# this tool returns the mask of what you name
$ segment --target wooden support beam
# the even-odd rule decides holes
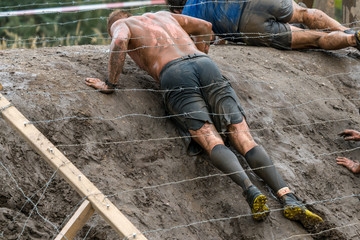
[[[343,23],[350,24],[349,27],[360,27],[360,23],[356,21],[360,21],[360,0],[343,0],[342,4],[343,16]]]
[[[29,122],[4,96],[0,94],[0,111],[3,118],[27,141],[30,146],[46,160],[51,167],[58,171],[61,176],[79,193],[81,197],[86,197],[91,202],[92,206],[111,226],[120,236],[122,238],[126,238],[140,240],[146,240],[145,236],[119,211],[117,207],[110,202],[96,187],[92,182],[55,147],[34,125],[25,123]]]
[[[95,210],[92,208],[91,203],[87,200],[85,200],[74,214],[54,240],[71,240],[75,238],[77,232],[83,227],[93,214]]]

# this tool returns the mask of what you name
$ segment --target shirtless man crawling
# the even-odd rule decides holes
[[[184,138],[189,154],[198,154],[203,150],[209,155],[211,163],[220,170],[229,175],[232,180],[242,188],[255,220],[262,220],[270,213],[266,203],[267,199],[250,180],[240,164],[235,154],[227,147],[219,133],[226,131],[230,141],[237,151],[243,155],[254,172],[266,182],[278,196],[284,208],[283,213],[289,219],[299,221],[306,227],[310,227],[322,222],[322,218],[308,210],[289,189],[284,181],[275,168],[272,161],[264,149],[255,142],[250,133],[240,101],[227,79],[223,76],[214,62],[207,56],[212,29],[212,24],[203,20],[183,15],[173,14],[168,12],[148,13],[141,16],[131,16],[118,10],[110,15],[108,21],[108,32],[112,38],[109,65],[109,75],[106,81],[95,78],[86,78],[86,84],[99,90],[104,93],[113,93],[116,86],[124,65],[127,52],[137,65],[149,73],[160,85],[164,92],[163,97],[166,110],[172,117]]]

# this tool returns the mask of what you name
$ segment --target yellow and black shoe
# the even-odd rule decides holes
[[[270,213],[269,209],[266,204],[267,200],[266,196],[262,194],[258,188],[256,186],[252,185],[243,193],[250,207],[253,214],[253,218],[258,221],[264,220],[269,214]]]
[[[324,221],[321,217],[310,211],[300,202],[299,201],[294,194],[290,193],[287,194],[283,195],[280,200],[282,202],[284,210],[283,211],[284,216],[289,219],[295,221],[300,221],[302,225],[306,228],[312,228],[319,224],[320,223]]]
[[[348,29],[344,30],[344,33],[350,34],[355,36],[356,44],[356,46],[353,46],[359,50],[360,50],[360,31],[356,31],[352,29]]]
[[[356,47],[359,51],[360,49],[360,31],[356,31],[354,35],[355,35],[356,43],[357,44]]]

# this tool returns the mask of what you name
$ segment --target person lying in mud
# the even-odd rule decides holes
[[[352,46],[360,50],[360,31],[355,31],[343,26],[320,10],[303,7],[292,0],[246,0],[232,1],[222,0],[218,1],[208,0],[167,0],[170,11],[174,13],[179,13],[208,21],[213,24],[213,32],[218,36],[233,42],[242,42],[249,45],[274,47],[280,49],[300,49],[319,48],[329,50],[335,50]]]
[[[345,166],[348,169],[352,172],[355,173],[360,173],[360,163],[357,161],[353,161],[345,157],[338,157],[336,158],[337,164]],[[360,132],[354,130],[348,129],[340,133],[339,135],[343,137],[345,141],[360,141]]]
[[[86,78],[86,84],[105,93],[113,93],[116,87],[124,65],[126,53],[132,58],[137,65],[146,71],[159,83],[162,90],[166,90],[163,95],[164,103],[167,113],[171,115],[187,145],[188,154],[193,155],[199,154],[203,149],[210,157],[210,162],[221,171],[229,175],[231,179],[243,189],[244,194],[253,214],[253,219],[262,220],[268,216],[269,210],[266,204],[267,199],[250,180],[240,164],[235,154],[227,147],[219,133],[228,131],[228,136],[232,144],[245,158],[255,173],[263,179],[276,193],[284,209],[283,214],[289,219],[299,221],[306,227],[311,227],[323,221],[321,217],[309,211],[289,189],[284,181],[275,168],[272,161],[264,149],[255,142],[250,133],[240,101],[229,82],[221,73],[217,66],[208,56],[211,29],[212,25],[204,20],[167,12],[147,13],[141,16],[132,16],[117,9],[108,17],[108,33],[112,37],[108,79],[103,81],[97,78]]]

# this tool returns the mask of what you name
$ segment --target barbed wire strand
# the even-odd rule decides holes
[[[73,94],[88,93],[101,92],[101,90],[95,89],[85,89],[65,91],[60,90],[55,92],[47,91],[31,91],[20,89],[13,90],[3,90],[2,92],[5,94],[13,94],[18,92],[22,94],[33,95],[42,95],[46,96],[53,95],[66,95]],[[176,92],[184,90],[199,89],[204,89],[208,87],[224,84],[227,84],[223,82],[219,82],[217,83],[212,83],[204,86],[196,87],[190,87],[174,89],[155,89],[149,88],[145,89],[129,88],[125,88],[121,89],[117,88],[114,89],[115,92],[147,92],[162,93],[160,94],[171,92]],[[321,79],[328,79],[334,77],[340,76],[351,75],[351,74],[356,75],[360,73],[360,71],[352,71],[348,72],[345,72],[330,74],[326,76],[313,75],[299,76],[301,75],[293,76],[289,79],[295,80],[304,79],[311,79],[315,77]],[[275,83],[270,81],[259,81],[250,79],[238,80],[230,80],[229,78],[228,82],[236,84],[240,82],[247,82],[254,83],[265,84],[269,85]],[[235,73],[241,73],[235,69],[234,69]],[[352,100],[359,100],[357,99],[349,99]],[[328,98],[331,99],[337,99],[335,98]],[[318,98],[321,99],[326,99],[324,98]],[[313,99],[309,101],[314,101]]]
[[[245,169],[241,171],[236,171],[229,173],[219,173],[196,177],[195,178],[179,180],[179,181],[168,182],[156,185],[146,186],[138,188],[126,190],[123,190],[113,194],[110,194],[106,195],[106,198],[117,197],[121,196],[120,195],[132,192],[144,191],[145,190],[150,190],[163,187],[175,185],[192,182],[194,181],[203,180],[216,177],[223,177],[230,176],[230,175],[254,171],[278,166],[278,164],[273,164],[265,166],[254,168]],[[315,155],[314,157],[320,157],[329,156],[337,154],[351,152],[356,150],[360,150],[360,147],[356,147],[354,148],[345,150],[341,150],[328,153],[324,153]],[[287,161],[288,165],[308,159],[308,158],[303,157],[303,158],[292,160],[294,161]]]
[[[295,238],[310,236],[315,236],[320,235],[324,233],[331,232],[329,231],[337,230],[343,228],[354,226],[360,224],[360,222],[354,222],[356,223],[351,223],[346,225],[335,227],[328,229],[320,231],[321,232],[313,233],[303,234],[293,235],[287,238],[281,239],[283,240],[287,240]]]
[[[83,239],[84,240],[85,240],[90,233],[92,229],[96,227],[99,220],[99,216],[97,214],[95,217],[95,221],[90,225],[89,229],[85,235]]]
[[[21,193],[26,200],[34,206],[33,210],[30,212],[32,213],[35,208],[36,213],[42,218],[44,222],[46,222],[51,225],[54,229],[57,229],[55,225],[49,220],[41,214],[38,210],[37,206],[39,202],[35,203],[27,196],[14,177],[11,173],[9,169],[5,167],[5,165],[0,160],[0,164],[2,167],[7,173],[10,178],[15,184],[16,187]],[[54,178],[57,171],[56,169],[55,171],[45,185],[44,189],[41,196],[44,194],[44,190],[47,189],[48,186]],[[28,220],[29,219],[25,220],[28,221]],[[23,232],[22,230],[22,232],[21,235]],[[39,199],[41,199],[40,197]]]
[[[189,137],[191,136],[177,136],[173,137],[154,138],[144,139],[128,140],[114,141],[104,142],[96,141],[78,144],[60,144],[54,145],[59,148],[64,147],[81,147],[85,146],[98,144],[99,145],[107,145],[133,143],[138,143],[156,141],[162,141],[175,140],[184,139]],[[315,123],[299,124],[289,125],[278,127],[266,127],[255,129],[251,129],[248,131],[242,131],[224,132],[220,134],[226,134],[242,132],[257,132],[267,130],[281,129],[292,128],[308,126],[322,124],[338,122],[345,121],[351,121],[354,119],[350,118],[345,118],[343,119],[338,119],[322,121],[314,122]],[[206,134],[204,135],[195,135],[192,137],[196,137],[207,136]]]
[[[23,226],[22,230],[18,237],[18,239],[20,239],[25,230],[25,228],[35,209],[37,213],[38,212],[38,208],[37,207],[45,193],[50,184],[55,177],[58,169],[52,174],[52,175],[49,180],[45,185],[44,189],[42,191],[41,196],[40,194],[39,198],[36,203],[33,207]],[[49,223],[57,232],[58,230],[58,229],[52,222],[48,220],[48,221],[45,222]]]
[[[199,177],[197,178],[185,180],[169,183],[159,185],[150,187],[145,187],[140,189],[132,190],[133,191],[139,191],[141,190],[154,188],[171,185],[172,184],[176,184],[202,179],[205,177]],[[348,151],[352,151],[360,148],[360,147],[350,150],[340,151],[335,152],[319,154],[318,156],[330,155],[342,152]],[[227,176],[231,174],[216,174],[207,176],[208,177],[218,176],[222,175],[223,176]],[[1,161],[0,162],[0,163],[7,172],[12,176],[8,169],[3,165]],[[22,191],[17,182],[14,178],[13,181],[15,181],[16,186]],[[51,181],[50,179],[46,185],[46,189],[47,187]],[[57,231],[59,231],[57,227],[56,226],[52,224]],[[53,179],[56,172],[54,172],[53,176],[50,178]],[[129,192],[129,190],[125,191],[120,192],[122,193]],[[80,201],[78,205],[83,201],[86,197]],[[34,206],[35,208],[41,199],[40,197],[38,203]],[[105,197],[112,197],[109,195]],[[64,165],[63,163],[62,167]],[[270,166],[265,166],[268,167]],[[252,169],[255,170],[257,169]],[[235,173],[230,173],[233,174]],[[44,193],[45,189],[43,192]],[[72,214],[68,215],[69,216]],[[214,220],[209,220],[212,221]]]
[[[45,124],[61,121],[70,120],[90,120],[109,121],[122,120],[120,119],[131,117],[144,117],[152,119],[168,119],[172,118],[185,116],[185,117],[200,113],[208,114],[211,116],[218,116],[235,115],[239,114],[239,111],[224,114],[201,111],[194,111],[178,114],[171,114],[159,116],[156,116],[149,114],[134,113],[126,114],[115,117],[105,117],[101,116],[85,117],[76,116],[76,115],[59,118],[24,122],[24,125]],[[292,106],[286,107],[280,107],[270,106],[250,108],[245,111],[248,112],[257,111],[263,109],[286,110],[290,110],[298,108],[306,105],[320,101],[339,100],[349,100],[349,99],[335,98],[320,98],[297,104],[292,104]],[[351,101],[356,101],[360,100],[360,99],[350,99]],[[0,109],[0,113],[1,112],[6,109]]]
[[[61,42],[65,40],[69,40],[73,39],[80,40],[84,38],[93,39],[91,40],[101,41],[105,40],[110,42],[113,39],[133,40],[140,39],[147,39],[170,40],[178,40],[185,39],[185,37],[143,37],[117,38],[103,37],[108,35],[107,31],[102,33],[99,33],[87,35],[80,35],[61,37],[51,37],[37,36],[25,39],[7,39],[4,37],[0,39],[2,41],[7,43],[5,47],[10,48],[19,43],[24,47],[28,46],[41,45],[45,43],[50,43]],[[233,41],[240,43],[241,39],[264,38],[268,38],[274,36],[286,35],[290,32],[304,32],[309,30],[303,29],[302,30],[290,31],[279,33],[249,33],[241,32],[227,33],[221,34],[222,40],[226,40]],[[196,36],[200,37],[204,37],[211,36],[214,34],[205,34]],[[320,29],[317,31],[328,32],[332,32]],[[56,23],[47,23],[43,25],[51,25]],[[221,40],[221,39],[213,41],[215,43]],[[354,31],[359,28],[354,27],[353,29]],[[89,18],[89,20],[96,20],[93,18]],[[356,24],[356,22],[353,22],[349,24]],[[69,23],[75,23],[73,20]],[[35,27],[34,25],[30,25],[28,26]],[[103,16],[100,20],[104,20]],[[20,26],[16,26],[17,29]],[[66,26],[68,23],[65,23]],[[253,37],[250,35],[254,35]],[[96,37],[100,37],[99,39]]]
[[[39,3],[23,4],[19,4],[17,5],[0,7],[0,9],[5,9],[18,8],[31,7],[55,5],[61,6],[72,5],[77,5],[82,6],[79,4],[82,4],[87,3],[85,4],[92,3],[98,3],[100,2],[105,4],[114,3],[112,2],[104,2],[104,0],[83,0],[85,1],[80,1],[62,2],[51,2]]]
[[[170,231],[181,228],[185,228],[200,224],[210,223],[215,222],[221,221],[225,221],[242,218],[243,217],[247,217],[255,215],[256,214],[240,214],[238,215],[229,217],[215,218],[200,221],[194,222],[188,224],[178,225],[167,228],[161,228],[150,230],[145,231],[140,233],[141,234],[150,234],[159,232],[163,232]],[[333,198],[316,201],[309,203],[304,204],[300,204],[300,206],[310,206],[325,203],[338,201],[354,197],[359,197],[360,195],[356,194],[346,196]],[[264,211],[266,212],[270,212],[271,213],[285,210],[287,208],[278,208],[276,209],[272,209],[268,211]],[[123,238],[123,240],[128,240],[134,238],[138,233],[134,233],[130,235]]]
[[[24,193],[20,187],[19,187],[17,183],[16,184],[17,186],[21,191],[23,195],[27,200],[27,202],[33,203],[34,207],[31,212],[31,213],[26,221],[27,222],[30,217],[35,209],[37,210],[37,206],[40,201],[44,195],[46,190],[50,183],[52,179],[51,177],[50,179],[44,187],[41,188],[44,188],[42,194],[39,199],[37,203],[35,205],[32,201],[30,197],[29,199]],[[330,153],[331,154],[339,153],[341,151]],[[2,163],[1,161],[0,163],[6,170],[6,168]],[[308,103],[297,104],[300,106]],[[38,212],[37,212],[39,216],[42,217],[42,215]],[[10,173],[9,177],[10,176],[13,178],[10,172],[8,172],[8,174]],[[210,219],[209,222],[211,222],[214,220]],[[52,177],[54,176],[56,172],[55,171]],[[22,233],[19,235],[21,236],[23,232],[22,230]],[[318,100],[314,100],[312,102],[316,101]],[[352,151],[350,150],[345,150],[348,151]],[[15,182],[17,181],[14,178]],[[359,196],[357,195],[352,195],[355,196]],[[355,150],[357,149],[359,148],[355,148]],[[54,227],[57,229],[55,225]],[[331,99],[326,99],[328,100],[330,100]],[[326,100],[325,99],[321,99],[324,100]],[[177,226],[174,227],[177,228]],[[25,227],[26,223],[24,226]],[[333,98],[332,100],[334,100]],[[168,183],[167,185],[169,185]],[[24,231],[24,228],[23,229]]]
[[[29,28],[34,28],[42,26],[51,25],[55,25],[64,26],[70,24],[76,24],[79,22],[85,22],[95,20],[99,20],[104,21],[102,20],[107,20],[108,16],[99,16],[101,17],[88,18],[84,18],[71,21],[63,22],[44,22],[36,24],[25,25],[11,26],[0,27],[0,29],[8,29]],[[359,23],[360,21],[353,21],[353,22],[341,24],[339,22],[339,26],[342,26],[347,27]],[[128,10],[130,11],[139,10],[143,8],[150,7],[148,6],[140,7],[142,6],[138,7],[130,8]],[[270,33],[246,33],[249,34],[265,34],[269,37],[274,35]],[[312,30],[321,31],[330,31],[329,28],[325,28],[321,29],[314,29]],[[307,31],[310,29],[300,29],[296,31]],[[78,13],[76,12],[70,12],[72,13],[67,12],[69,14]],[[239,34],[239,32],[234,32],[236,33],[230,33],[233,34]],[[156,5],[151,5],[154,7],[158,6]],[[358,27],[356,27],[352,29],[358,29]],[[194,4],[197,5],[202,4],[200,3],[198,4]],[[159,6],[165,6],[163,5],[158,5]],[[66,12],[64,13],[61,14],[66,14]],[[140,13],[139,16],[141,15]]]
[[[148,1],[133,1],[127,5],[123,2],[104,2],[100,4],[84,5],[76,5],[76,1],[72,1],[75,6],[67,7],[55,7],[43,9],[31,9],[10,11],[0,12],[0,17],[7,17],[28,15],[47,14],[61,13],[62,14],[70,13],[89,12],[99,10],[106,10],[110,11],[114,8],[125,8],[132,7],[128,5],[130,5],[138,3],[139,4],[141,8],[145,8],[153,6],[163,7],[167,7],[167,10],[169,6],[176,7],[181,7],[183,6],[167,5],[165,1],[161,1],[161,4],[155,4],[159,2],[155,0],[153,4],[149,3],[144,3]],[[251,0],[234,1],[220,1],[212,0],[214,1],[209,1],[197,3],[189,4],[186,6],[192,6],[203,5],[211,3],[244,3],[251,2]],[[10,7],[1,7],[0,9],[7,8],[12,8]],[[19,8],[20,4],[15,7]],[[123,3],[121,6],[119,3]]]

